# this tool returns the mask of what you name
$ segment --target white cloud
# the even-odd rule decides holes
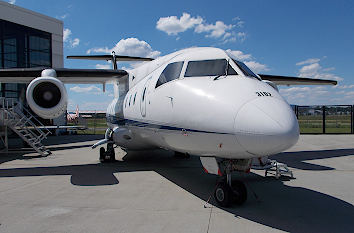
[[[80,41],[80,39],[78,38],[76,38],[72,40],[71,45],[73,47],[77,47],[79,45]]]
[[[243,28],[241,27],[243,27],[245,22],[244,21],[240,21],[236,23],[237,27]]]
[[[66,42],[68,41],[70,36],[71,36],[72,33],[70,29],[67,28],[63,30],[63,41]]]
[[[239,32],[238,31],[237,36],[242,43],[246,38],[246,33],[244,32]]]
[[[305,105],[327,105],[331,104],[335,105],[340,104],[351,104],[354,96],[354,84],[346,84],[348,85],[326,86],[309,86],[301,87],[299,86],[287,88],[282,86],[280,88],[280,93],[286,98],[288,102],[292,104]],[[309,66],[301,70],[312,74],[316,77],[321,76],[321,78],[333,78],[334,74],[325,74],[321,73],[323,69],[322,69],[317,65]]]
[[[181,32],[183,32],[200,24],[204,21],[203,20],[200,16],[195,17],[191,17],[189,13],[183,13],[181,17],[178,20],[177,16],[173,16],[163,17],[158,20],[156,26],[157,29],[165,32],[169,35],[176,35]]]
[[[311,91],[311,88],[309,87],[293,87],[285,89],[280,89],[281,94],[282,93],[301,92],[307,91],[305,92]]]
[[[289,103],[293,104],[304,105],[336,104],[343,104],[339,101],[334,99],[333,97],[337,97],[336,93],[332,93],[327,89],[330,87],[326,86],[311,86],[301,87],[295,86],[297,87],[292,87],[288,88],[284,87],[280,87],[280,90],[279,90],[283,97],[285,97]],[[330,93],[331,93],[330,98],[328,98],[329,94]]]
[[[251,68],[251,70],[257,73],[265,71],[269,71],[269,68],[264,64],[262,64],[258,62],[254,61],[245,61],[247,62],[243,62],[250,68]]]
[[[340,81],[344,79],[332,73],[328,73],[329,70],[334,70],[333,66],[329,69],[328,68],[324,68],[319,64],[320,60],[320,59],[315,58],[312,58],[295,64],[298,65],[305,65],[300,68],[299,72],[299,76],[302,77],[312,78],[319,79],[327,79]]]
[[[296,65],[299,65],[297,66],[301,65],[310,64],[317,63],[321,60],[318,58],[309,58],[309,59],[296,63]]]
[[[241,18],[237,16],[238,17],[235,17],[231,20],[236,21],[237,21],[236,24],[236,26],[242,28],[243,27],[245,22],[241,20]]]
[[[92,86],[85,87],[75,86],[70,88],[70,92],[71,91],[78,93],[86,93],[91,92],[91,93],[93,92],[94,94],[102,92],[101,91],[101,89],[95,86],[91,85]]]
[[[233,25],[227,25],[223,22],[222,21],[218,21],[214,24],[200,24],[195,28],[195,32],[200,33],[206,32],[209,33],[206,37],[216,38],[220,38],[221,36],[225,35],[226,31],[230,30],[235,26]]]
[[[96,69],[112,69],[112,65],[108,64],[96,64]]]
[[[350,92],[345,93],[346,96],[354,96],[354,91],[350,91]]]
[[[237,38],[234,34],[230,33],[226,33],[223,38],[222,44],[225,44],[230,42],[234,42],[238,39]]]
[[[223,44],[230,42],[233,42],[237,40],[244,41],[246,34],[243,32],[237,32],[231,30],[236,27],[242,28],[244,24],[244,21],[241,21],[239,17],[235,17],[232,21],[237,21],[235,25],[231,24],[226,24],[222,21],[218,20],[214,24],[205,22],[200,16],[194,17],[187,13],[183,13],[181,17],[179,18],[176,16],[161,17],[157,22],[156,27],[157,29],[165,32],[169,35],[177,35],[180,33],[193,28],[195,33],[205,33],[207,38],[220,39]]]
[[[307,77],[312,77],[316,76],[316,73],[317,75],[319,71],[322,67],[318,64],[320,63],[315,63],[308,65],[304,66],[299,70],[300,76]]]
[[[11,4],[15,4],[16,2],[16,0],[9,0],[8,2]]]
[[[68,43],[70,46],[70,47],[74,48],[78,46],[80,42],[80,40],[81,39],[77,38],[72,39],[71,37],[72,33],[70,29],[66,28],[63,31],[63,41],[64,43]]]
[[[152,49],[150,45],[146,42],[138,39],[136,38],[128,38],[126,39],[122,39],[112,48],[104,47],[94,48],[87,50],[87,54],[89,54],[93,52],[100,53],[110,53],[114,50],[117,55],[126,55],[131,56],[146,57],[155,58],[157,57],[162,53],[160,52]]]
[[[235,50],[227,49],[227,53],[228,52],[234,55],[237,59],[241,61],[249,60],[253,57],[252,56],[251,54],[246,54],[239,50]]]
[[[287,100],[289,103],[301,105],[317,105],[340,104],[349,104],[349,102],[351,94],[350,90],[354,87],[354,85],[345,85],[341,86],[339,85],[331,87],[327,86],[319,86],[293,87],[287,88],[281,87],[280,92]],[[342,78],[327,72],[335,69],[333,67],[329,68],[324,68],[320,65],[321,59],[315,58],[312,58],[296,63],[297,66],[302,66],[299,69],[299,76],[303,77],[319,79],[344,80]],[[338,88],[343,90],[339,91],[338,92]]]
[[[332,88],[346,89],[349,89],[354,88],[354,87],[353,83],[352,85],[337,85]]]
[[[256,73],[257,73],[270,70],[267,66],[267,65],[259,63],[260,62],[255,61],[251,54],[247,54],[239,50],[233,50],[227,49],[229,50],[225,50],[230,53],[234,56],[235,56],[237,60],[243,61],[250,69]]]

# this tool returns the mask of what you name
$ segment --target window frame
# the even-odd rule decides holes
[[[156,90],[165,84],[181,79],[181,76],[183,72],[185,65],[186,62],[184,61],[173,61],[175,62],[168,63],[164,68],[158,77],[155,84],[155,90]],[[182,63],[178,77],[174,79],[163,83],[158,86],[157,87],[158,81],[159,81],[161,76],[168,66],[172,64],[176,64],[174,63]]]
[[[253,72],[244,62],[234,59],[231,60],[235,63],[235,64],[245,77],[255,78],[256,79],[260,81],[261,81],[263,80],[259,78],[256,73]],[[247,69],[248,67],[249,71],[253,74],[249,75],[249,73],[246,69],[245,71],[243,66],[242,65],[242,63]],[[251,75],[254,74],[254,76]]]
[[[212,77],[220,75],[218,74],[214,75],[210,75],[192,76],[186,76],[186,71],[187,73],[188,66],[190,62],[197,62],[212,61],[221,60],[225,60],[227,65],[228,65],[227,72],[224,72],[226,73],[221,75],[223,76],[228,75],[226,76],[233,75],[239,75],[239,72],[237,70],[230,61],[233,59],[229,58],[219,58],[217,59],[212,59],[194,60],[189,60],[185,62],[185,66],[183,70],[183,79],[186,78],[204,77]],[[228,72],[230,67],[234,70],[236,74],[229,74]]]

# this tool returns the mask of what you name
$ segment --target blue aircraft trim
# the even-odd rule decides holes
[[[123,118],[118,117],[113,115],[108,115],[107,118],[107,122],[120,126],[132,126],[146,128],[157,129],[168,130],[177,131],[181,131],[185,130],[187,132],[209,133],[220,134],[231,134],[229,133],[223,133],[219,132],[205,131],[193,129],[189,129],[172,126],[156,124],[152,123],[144,122]]]

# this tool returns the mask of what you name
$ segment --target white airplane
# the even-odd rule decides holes
[[[256,74],[231,54],[221,49],[208,47],[184,49],[156,59],[111,55],[71,56],[67,58],[106,60],[112,60],[113,70],[51,69],[36,68],[32,69],[9,69],[0,71],[0,82],[24,82],[29,83],[26,94],[28,103],[32,110],[42,118],[56,118],[67,109],[67,94],[63,83],[114,83],[114,98],[106,111],[108,128],[104,139],[93,145],[93,148],[107,143],[107,149],[100,147],[100,162],[115,160],[114,146],[116,145],[126,150],[140,150],[161,148],[181,153],[199,156],[205,171],[222,177],[214,192],[215,201],[222,206],[228,206],[232,203],[243,204],[248,196],[245,185],[240,181],[231,181],[231,172],[249,172],[252,159],[279,153],[291,147],[297,142],[299,135],[299,127],[295,114],[287,102],[279,93],[277,85],[306,85],[331,84],[336,85],[337,81]],[[117,61],[149,61],[132,70],[117,70]]]

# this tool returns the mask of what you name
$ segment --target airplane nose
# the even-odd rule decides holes
[[[234,126],[235,134],[238,141],[244,148],[248,152],[252,154],[262,156],[275,154],[285,150],[291,147],[298,141],[299,133],[299,126],[295,114],[289,105],[283,100],[272,97],[261,97],[246,103],[237,113]]]

